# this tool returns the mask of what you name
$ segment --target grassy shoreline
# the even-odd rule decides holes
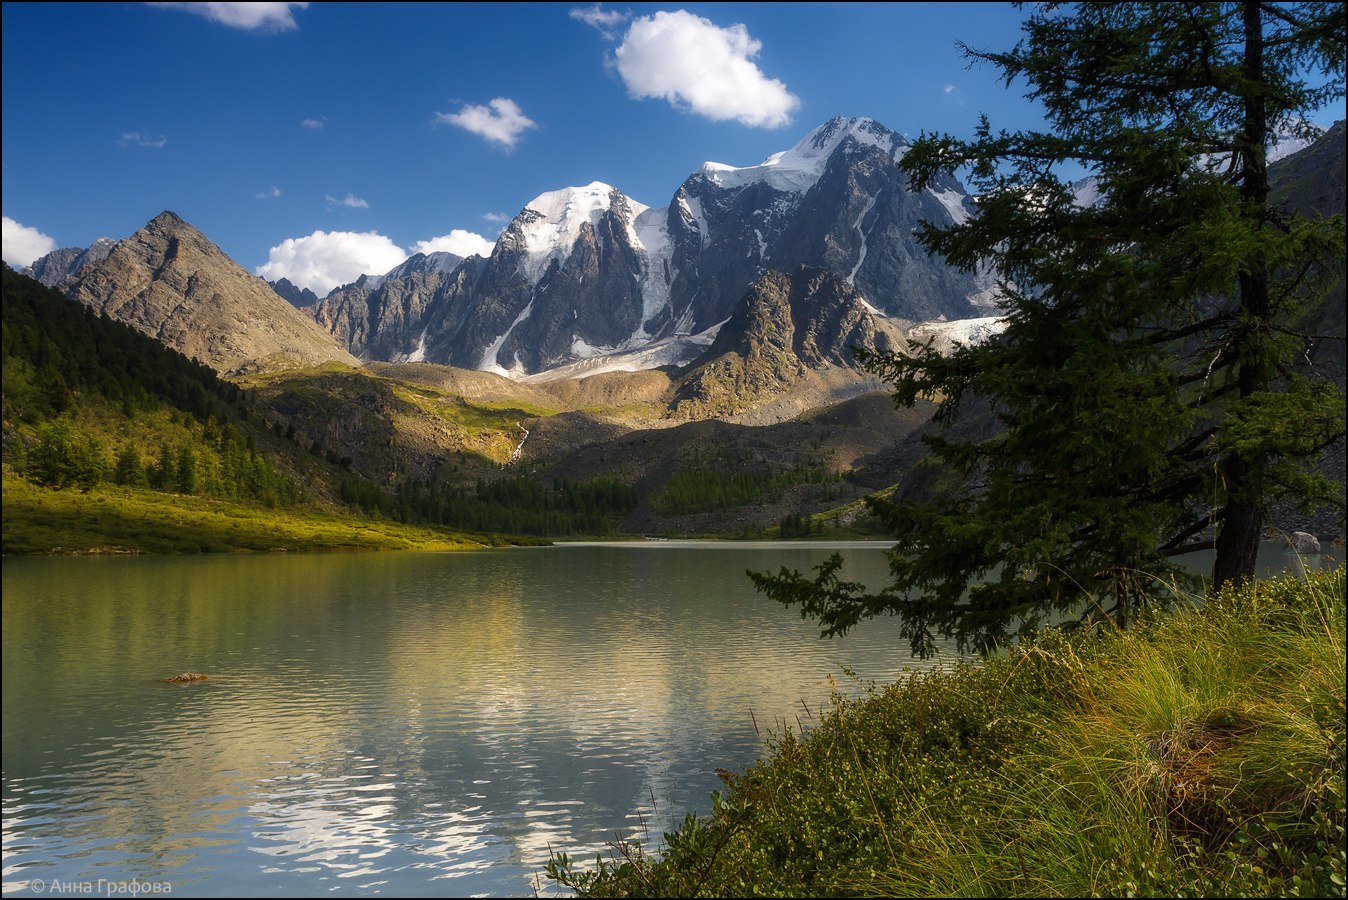
[[[105,484],[88,493],[44,488],[7,473],[3,480],[3,552],[7,555],[68,555],[166,553],[397,550],[446,551],[508,546],[504,538],[289,508],[269,508],[261,504],[227,501],[141,489],[129,490]]]
[[[768,756],[743,774],[722,774],[728,786],[707,817],[689,816],[658,854],[646,854],[637,843],[616,842],[608,858],[584,862],[558,856],[548,869],[553,880],[586,896],[1343,896],[1345,873],[1345,585],[1343,567],[1333,572],[1255,585],[1195,608],[1155,617],[1124,633],[1064,635],[1055,632],[977,665],[913,677],[855,701],[838,698],[804,735],[784,734],[771,739]]]

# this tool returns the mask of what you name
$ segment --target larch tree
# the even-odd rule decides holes
[[[1215,549],[1212,588],[1251,578],[1268,505],[1276,497],[1343,508],[1343,487],[1314,472],[1313,459],[1344,434],[1344,393],[1303,366],[1311,336],[1300,326],[1343,268],[1344,219],[1304,217],[1270,201],[1267,155],[1279,140],[1315,135],[1309,117],[1344,98],[1345,5],[1250,3],[1037,4],[1012,51],[965,53],[999,68],[1008,86],[1023,82],[1045,111],[1045,131],[995,132],[984,116],[973,140],[924,135],[901,162],[917,190],[941,172],[967,172],[979,210],[965,225],[921,231],[924,246],[966,271],[985,267],[997,277],[1005,329],[1000,338],[944,356],[914,345],[911,355],[868,355],[867,366],[894,385],[896,403],[935,399],[937,425],[990,416],[996,428],[937,432],[925,438],[945,480],[939,488],[907,489],[872,507],[896,535],[889,587],[874,592],[840,579],[837,556],[808,577],[791,571],[751,575],[761,591],[819,621],[825,634],[840,634],[865,617],[896,614],[916,653],[930,654],[937,634],[980,649],[1046,624],[1093,617],[1124,625],[1139,608],[1169,597],[1185,574],[1174,558],[1199,548]]]

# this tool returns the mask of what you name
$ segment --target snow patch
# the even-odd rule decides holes
[[[939,192],[929,187],[926,191],[940,202],[947,211],[956,225],[966,224],[970,217],[968,210],[964,207],[963,202],[966,195],[959,191],[952,189]]]
[[[867,204],[852,226],[857,232],[861,240],[859,255],[857,262],[845,280],[849,285],[853,285],[855,277],[866,257],[868,232],[862,232],[861,223],[873,208],[879,195],[870,197]]]
[[[923,344],[930,343],[936,350],[944,355],[950,354],[958,345],[975,346],[985,342],[1005,330],[1006,324],[1004,317],[984,317],[949,321],[935,321],[919,324],[909,330],[907,339]]]
[[[653,336],[646,332],[644,323],[652,319],[669,304],[669,281],[666,276],[668,266],[672,260],[673,248],[668,231],[668,208],[646,209],[637,215],[628,230],[634,247],[638,249],[643,268],[639,280],[643,306],[642,323],[629,340],[647,340]]]
[[[637,349],[584,357],[575,362],[519,379],[522,383],[541,383],[573,378],[579,379],[607,372],[636,372],[670,365],[681,366],[694,360],[709,347],[725,321],[694,335],[677,335],[659,340]],[[573,353],[579,345],[588,350],[596,349],[577,339],[573,344]]]
[[[425,361],[426,351],[426,337],[429,325],[422,329],[417,346],[406,358],[404,362],[412,363]]]
[[[499,364],[498,355],[503,344],[516,327],[530,316],[532,309],[533,301],[531,300],[507,329],[486,349],[476,369],[495,373],[510,378],[519,378],[523,370],[516,357],[513,368],[508,370]]]
[[[703,212],[700,200],[694,197],[688,196],[681,190],[677,199],[683,219],[698,231],[701,244],[704,248],[708,245],[710,238],[707,222]]]
[[[517,218],[516,222],[523,237],[525,256],[521,265],[522,272],[531,285],[536,285],[554,258],[564,265],[585,223],[594,227],[611,207],[616,188],[597,181],[583,187],[570,187],[540,195],[527,205],[526,211],[533,211],[534,216]],[[635,215],[645,212],[648,207],[626,197],[626,201]]]
[[[1103,201],[1104,195],[1101,189],[1099,177],[1092,175],[1072,182],[1070,186],[1073,194],[1073,205],[1084,209],[1099,206]]]
[[[906,147],[905,141],[872,119],[861,117],[844,118],[838,117],[815,129],[791,149],[774,154],[756,166],[737,167],[715,162],[705,162],[697,172],[709,182],[721,188],[736,189],[752,183],[763,182],[780,191],[803,194],[817,183],[834,151],[850,136],[859,145],[877,147],[887,154],[894,153],[900,147]]]

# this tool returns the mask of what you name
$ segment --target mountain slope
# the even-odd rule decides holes
[[[106,238],[99,238],[88,248],[62,248],[51,252],[38,259],[23,269],[21,273],[31,277],[48,287],[58,287],[68,278],[74,275],[87,264],[99,262],[110,253],[116,242]]]
[[[117,243],[104,259],[83,266],[62,288],[66,295],[156,338],[185,355],[196,358],[222,373],[294,367],[332,361],[358,366],[358,361],[317,325],[274,292],[263,280],[244,271],[203,235],[172,212],[164,212],[130,237]]]
[[[679,418],[727,417],[742,413],[789,391],[797,394],[812,380],[822,392],[813,405],[823,405],[827,398],[828,386],[853,385],[853,391],[879,389],[882,385],[860,372],[852,347],[895,353],[902,345],[901,334],[892,322],[873,314],[860,294],[843,280],[825,269],[801,266],[790,276],[772,270],[761,275],[751,286],[703,357],[678,381],[671,404]]]
[[[545,193],[531,201],[503,232],[488,259],[466,261],[434,286],[397,270],[379,278],[383,294],[360,283],[338,290],[314,309],[317,320],[362,358],[376,360],[415,359],[524,377],[583,363],[578,370],[633,369],[689,362],[732,314],[754,280],[769,271],[793,272],[803,264],[823,269],[851,286],[874,313],[914,320],[970,318],[986,314],[991,295],[989,284],[929,256],[912,238],[918,221],[947,225],[968,217],[972,201],[952,177],[914,194],[897,166],[909,143],[902,136],[866,118],[834,118],[790,148],[748,168],[708,162],[684,181],[667,207],[650,208],[602,182]]]

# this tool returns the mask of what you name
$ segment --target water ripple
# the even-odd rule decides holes
[[[820,642],[813,626],[752,592],[744,569],[809,568],[826,555],[819,547],[669,552],[593,547],[541,552],[120,560],[7,560],[4,571],[3,837],[5,894],[30,892],[30,880],[170,880],[175,894],[304,895],[319,892],[413,895],[533,894],[535,876],[554,849],[583,857],[603,850],[616,833],[658,838],[721,786],[711,769],[746,767],[762,748],[755,727],[795,727],[803,698],[814,711],[830,696],[829,674],[854,693],[863,687],[842,677],[844,665],[869,678],[889,679],[908,662],[893,622],[871,622],[843,641]],[[849,555],[849,578],[884,577],[883,554],[861,549]],[[170,686],[158,680],[186,669],[209,672],[209,682]]]

